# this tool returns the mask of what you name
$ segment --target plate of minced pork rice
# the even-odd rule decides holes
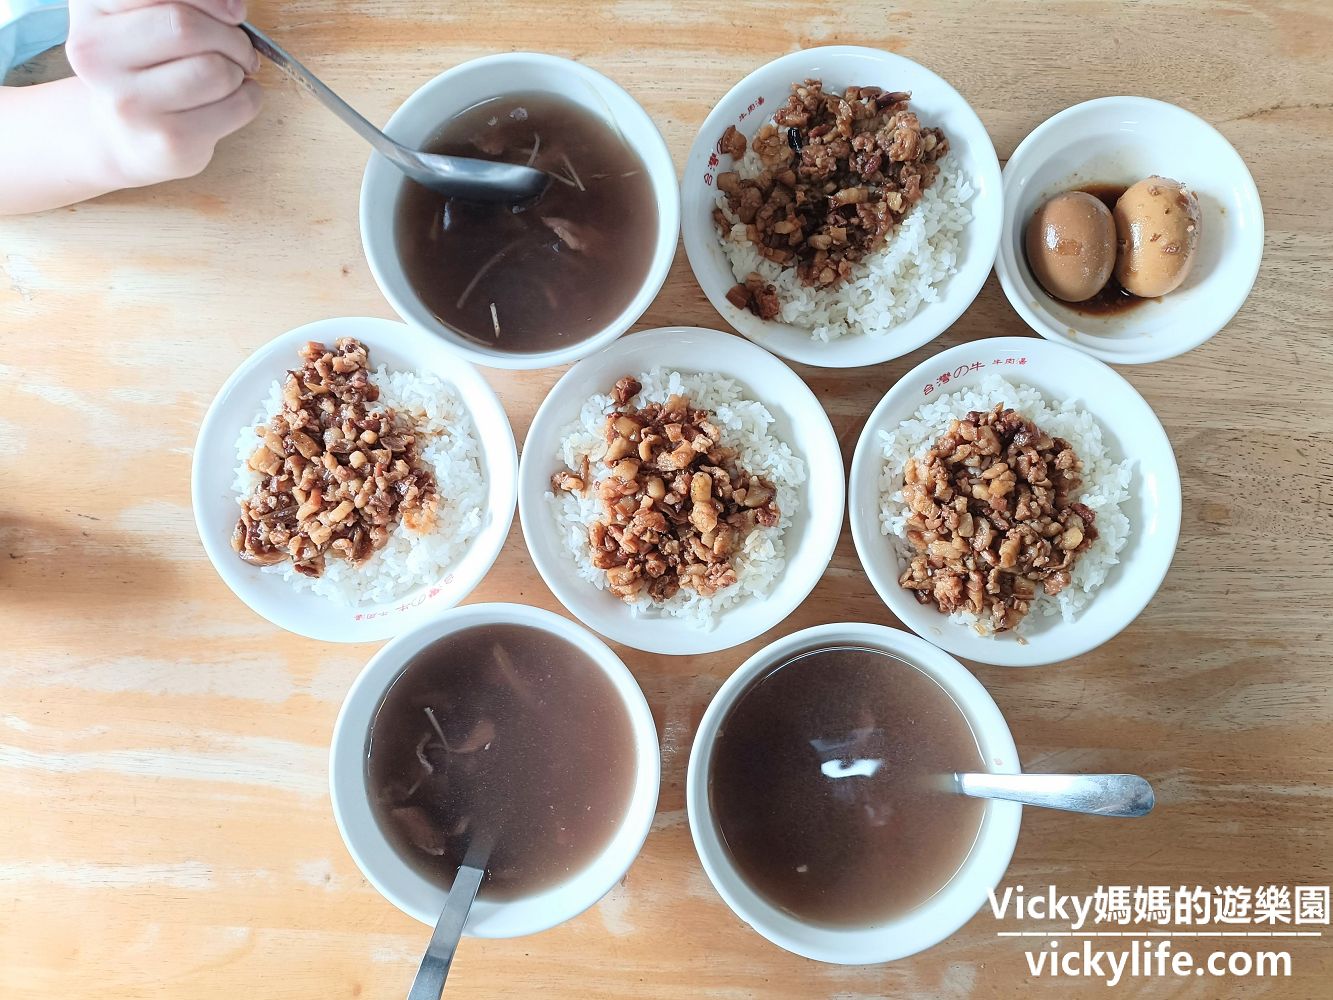
[[[196,518],[211,559],[237,595],[276,624],[315,638],[356,641],[387,637],[462,599],[492,564],[513,515],[516,462],[512,435],[499,403],[476,372],[398,324],[380,320],[330,320],[282,336],[252,357],[218,395],[201,431],[194,472]],[[218,540],[217,469],[202,469],[199,457],[225,441],[230,472],[224,489],[230,516]]]
[[[567,607],[588,624],[618,641],[666,652],[693,652],[732,645],[775,624],[797,592],[803,597],[828,561],[837,526],[812,526],[812,514],[841,507],[841,465],[828,421],[807,388],[781,362],[737,337],[684,329],[668,353],[733,362],[705,371],[674,365],[643,365],[649,338],[668,344],[672,338],[641,334],[625,339],[624,359],[589,358],[563,379],[539,414],[524,450],[521,497],[525,533],[540,571]],[[804,445],[821,440],[829,453],[815,460]],[[689,337],[703,339],[704,349],[689,351]],[[822,487],[813,513],[810,498],[817,482]],[[784,373],[769,382],[762,369]],[[732,373],[755,367],[753,378]],[[762,399],[750,387],[765,389]]]
[[[986,662],[1024,664],[1066,658],[1087,643],[1095,645],[1127,624],[1150,598],[1168,567],[1179,525],[1179,480],[1171,448],[1149,407],[1125,381],[1099,362],[1057,345],[1012,338],[956,347],[905,377],[872,414],[853,463],[853,534],[876,589],[907,625],[951,651]],[[1052,384],[1081,387],[1077,397]],[[1082,382],[1073,369],[1090,367]]]
[[[999,237],[999,169],[992,145],[974,113],[949,85],[910,60],[869,49],[841,48],[797,52],[759,69],[723,99],[696,142],[686,173],[686,247],[697,276],[712,302],[740,332],[787,357],[828,368],[873,364],[910,352],[942,332],[966,308],[983,283]]]

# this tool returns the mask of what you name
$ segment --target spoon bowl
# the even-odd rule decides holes
[[[534,199],[542,194],[552,181],[549,174],[528,166],[421,152],[394,141],[357,112],[279,45],[252,24],[245,22],[239,26],[250,38],[256,50],[270,60],[286,75],[308,91],[407,176],[417,183],[446,195],[472,201],[514,204]]]

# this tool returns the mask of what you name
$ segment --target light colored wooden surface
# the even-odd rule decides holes
[[[266,71],[267,107],[258,124],[227,143],[203,177],[33,218],[0,221],[0,434],[5,500],[0,509],[0,996],[15,999],[91,994],[115,998],[402,997],[427,934],[364,883],[339,842],[326,795],[326,744],[343,691],[373,649],[319,644],[276,631],[231,597],[205,560],[189,513],[188,468],[198,421],[221,380],[260,342],[315,317],[390,313],[371,281],[357,239],[356,200],[366,149],[323,110]],[[430,4],[405,0],[259,2],[251,14],[375,121],[441,68],[495,50],[533,48],[581,59],[624,84],[657,120],[679,165],[710,103],[753,66],[798,47],[839,41],[888,47],[926,64],[954,83],[982,116],[1003,159],[1029,130],[1063,106],[1123,91],[1176,101],[1214,123],[1247,159],[1263,196],[1268,236],[1262,273],[1247,306],[1221,336],[1182,358],[1125,371],[1166,424],[1180,461],[1186,503],[1179,552],[1159,596],[1124,634],[1080,661],[1033,671],[975,668],[1006,714],[1029,769],[1137,770],[1158,784],[1160,807],[1147,821],[1125,825],[1029,811],[1007,883],[1087,892],[1100,883],[1328,883],[1333,826],[1333,673],[1330,455],[1333,207],[1333,22],[1323,4],[908,3],[681,3]],[[449,984],[451,996],[1067,997],[1079,983],[1030,980],[1019,947],[984,913],[949,942],[913,959],[870,970],[818,966],[775,950],[738,922],[711,889],[692,851],[683,809],[683,773],[694,724],[724,675],[765,640],[802,626],[844,619],[893,621],[863,579],[847,532],[814,595],[774,633],[722,655],[680,660],[623,650],[663,730],[663,786],[655,829],[623,886],[568,926],[525,940],[466,943]],[[909,366],[960,340],[1027,332],[991,279],[970,311],[939,341],[894,364],[844,374],[800,370],[827,406],[848,454],[874,401]],[[1117,995],[1326,997],[1333,968],[1329,938],[1292,943],[1293,980],[1134,981]],[[471,600],[516,599],[554,608],[514,529],[497,566]],[[666,288],[639,325],[720,324],[679,254]],[[557,370],[515,376],[490,371],[520,438]],[[25,83],[60,74],[56,56],[18,75]]]

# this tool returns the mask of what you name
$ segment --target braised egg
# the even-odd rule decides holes
[[[1118,246],[1115,276],[1128,293],[1145,298],[1159,297],[1177,289],[1190,273],[1200,234],[1201,215],[1197,197],[1177,181],[1154,175],[1129,187],[1116,203],[1113,214]]]
[[[1035,278],[1051,296],[1067,302],[1080,302],[1093,297],[1106,285],[1116,264],[1116,227],[1110,211],[1097,197],[1082,191],[1069,191],[1054,196],[1041,205],[1029,220],[1025,237],[1027,260]]]

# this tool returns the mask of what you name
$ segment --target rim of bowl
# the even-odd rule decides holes
[[[852,458],[848,507],[853,542],[862,567],[883,602],[905,627],[954,655],[990,665],[1008,667],[1036,667],[1081,656],[1110,640],[1130,625],[1155,597],[1172,563],[1179,536],[1182,505],[1178,465],[1170,439],[1153,410],[1127,379],[1098,359],[1062,344],[1028,337],[1004,337],[965,343],[949,349],[917,365],[885,393],[866,421]],[[1081,366],[1124,387],[1143,405],[1141,416],[1147,417],[1147,429],[1164,459],[1163,470],[1169,473],[1170,495],[1158,495],[1156,509],[1164,530],[1159,545],[1168,555],[1143,580],[1134,595],[1120,604],[1124,610],[1099,630],[1082,623],[1075,641],[1059,645],[1040,635],[1029,636],[1026,643],[989,640],[978,649],[961,641],[970,638],[971,629],[938,615],[941,628],[935,635],[925,636],[909,612],[917,603],[896,583],[900,566],[896,560],[887,572],[871,554],[873,543],[880,538],[878,478],[883,464],[876,439],[880,430],[900,423],[887,424],[890,413],[901,408],[905,420],[922,405],[912,405],[906,395],[932,371],[948,368],[955,360],[993,352],[1000,353],[1050,351],[1072,370]],[[1084,407],[1098,425],[1114,433],[1113,424]],[[1121,459],[1133,459],[1135,454],[1127,452]],[[1142,524],[1131,527],[1142,532]]]
[[[382,641],[404,631],[439,609],[450,607],[467,597],[494,565],[512,525],[518,490],[518,456],[511,425],[498,396],[473,365],[448,354],[448,366],[415,366],[415,372],[435,374],[450,385],[472,417],[485,477],[486,513],[495,521],[482,527],[449,574],[479,552],[472,569],[449,593],[403,611],[380,614],[385,605],[346,606],[329,599],[290,591],[292,602],[267,600],[255,590],[252,577],[260,571],[237,560],[229,545],[230,530],[221,533],[208,512],[212,504],[205,465],[217,459],[225,443],[226,469],[235,472],[234,443],[245,419],[264,402],[268,384],[248,405],[245,416],[233,426],[223,424],[223,412],[240,385],[264,365],[273,365],[272,381],[281,379],[300,345],[307,340],[327,340],[332,336],[354,336],[366,343],[372,354],[392,337],[394,350],[409,355],[441,349],[428,334],[400,321],[373,317],[329,317],[288,330],[259,345],[233,370],[211,401],[200,424],[191,461],[191,506],[197,533],[212,566],[229,590],[255,613],[277,627],[311,639],[334,642]],[[422,585],[388,603],[404,605],[435,585]],[[297,605],[305,596],[314,597],[323,613],[315,615]],[[374,615],[358,621],[352,616],[374,610]],[[226,492],[233,499],[228,474]]]
[[[866,927],[836,928],[806,924],[763,899],[739,874],[716,828],[708,793],[708,773],[718,729],[739,697],[762,672],[804,650],[834,643],[864,644],[899,657],[931,676],[947,691],[965,717],[991,774],[1021,773],[1018,752],[1006,720],[986,688],[957,659],[915,635],[883,625],[845,622],[807,628],[774,641],[745,660],[724,682],[710,702],[698,726],[687,767],[686,804],[692,840],[706,874],[728,907],[766,940],[804,958],[836,964],[873,964],[891,961],[924,951],[951,936],[975,916],[1004,876],[1016,846],[1023,808],[1016,802],[988,800],[979,832],[961,868],[933,897],[904,915]]]
[[[637,293],[617,317],[598,333],[561,349],[529,353],[508,353],[484,349],[425,317],[426,310],[414,294],[400,295],[393,289],[389,275],[401,276],[401,268],[395,252],[382,257],[372,250],[368,235],[373,199],[388,198],[392,212],[401,182],[396,170],[373,151],[367,162],[360,190],[358,219],[364,254],[378,289],[403,321],[436,337],[457,355],[481,366],[510,370],[534,370],[566,364],[598,352],[616,340],[647,311],[665,283],[673,260],[680,230],[680,197],[672,156],[654,120],[634,97],[609,77],[581,63],[566,58],[537,52],[506,52],[471,59],[447,69],[415,89],[392,114],[382,131],[393,138],[405,117],[464,74],[494,66],[521,65],[551,68],[576,76],[596,90],[627,101],[642,133],[635,139],[635,149],[653,183],[658,219],[657,241],[650,266]]]
[[[799,606],[819,582],[836,548],[846,507],[845,472],[837,437],[821,403],[800,377],[780,359],[751,342],[729,333],[699,327],[673,326],[637,332],[616,342],[611,348],[576,364],[554,385],[532,419],[519,466],[519,517],[530,557],[546,585],[569,613],[588,627],[611,640],[641,650],[669,655],[693,655],[718,652],[752,639],[780,623]],[[801,415],[806,432],[822,439],[820,447],[797,454],[806,464],[805,515],[809,517],[809,484],[814,480],[816,463],[822,464],[824,489],[836,491],[837,517],[806,522],[799,549],[793,549],[788,528],[787,574],[793,570],[799,550],[812,568],[807,581],[780,603],[772,595],[750,596],[723,612],[716,628],[694,629],[686,621],[666,618],[619,618],[621,603],[588,582],[575,578],[571,554],[558,547],[549,555],[544,544],[533,543],[543,532],[550,536],[555,531],[545,500],[550,474],[538,463],[555,463],[555,452],[535,451],[537,440],[544,436],[557,443],[560,429],[576,420],[583,401],[605,388],[593,383],[591,372],[630,352],[650,351],[655,359],[664,355],[654,347],[679,348],[684,337],[696,346],[693,357],[707,357],[706,343],[724,343],[727,349],[745,352],[749,373],[722,372],[741,383],[748,398],[761,402],[776,414]],[[691,362],[673,364],[655,360],[645,368],[706,372],[718,370]],[[594,601],[614,602],[604,613]]]
[[[602,640],[580,624],[541,608],[511,603],[485,603],[456,607],[387,643],[371,657],[348,689],[335,723],[329,751],[329,784],[333,815],[344,845],[362,874],[387,901],[419,922],[434,926],[448,892],[430,883],[399,858],[384,838],[370,808],[364,757],[371,724],[385,693],[414,656],[430,643],[468,627],[489,624],[515,624],[534,627],[559,636],[579,647],[611,680],[630,719],[637,761],[632,793],[619,826],[601,852],[570,879],[531,895],[504,901],[476,900],[470,912],[464,933],[470,937],[503,938],[539,933],[577,916],[594,905],[622,879],[640,853],[655,815],[660,785],[660,750],[655,722],[643,691],[629,668]],[[428,906],[404,897],[393,884],[401,880],[411,886],[412,893],[432,900]],[[577,881],[587,883],[572,899],[560,900]],[[367,852],[377,853],[384,865],[371,861]]]
[[[705,248],[718,238],[711,229],[701,237],[692,215],[682,214],[681,225],[686,255],[697,283],[720,316],[744,337],[785,358],[815,367],[838,369],[864,367],[903,357],[937,338],[958,320],[976,299],[992,269],[1001,242],[1003,207],[1002,173],[992,139],[975,110],[950,83],[926,66],[898,54],[866,46],[834,45],[798,50],[759,66],[730,88],[713,106],[692,143],[682,181],[682,189],[703,165],[713,146],[707,139],[734,122],[722,109],[749,93],[758,79],[792,67],[802,78],[810,74],[797,68],[818,60],[852,57],[873,60],[892,68],[911,67],[911,71],[932,80],[954,109],[953,113],[966,121],[974,195],[967,205],[973,216],[966,225],[969,244],[968,270],[950,275],[938,301],[924,304],[914,315],[881,337],[855,333],[829,342],[815,341],[806,329],[759,319],[727,302],[724,295],[709,290],[702,274],[722,273]],[[931,315],[932,322],[921,324],[921,331],[906,339],[898,336],[899,331]],[[987,191],[994,192],[987,202],[993,209],[982,217],[975,213],[979,198]],[[788,73],[784,93],[796,77]],[[723,268],[727,279],[734,282],[729,268]]]
[[[1146,364],[1173,358],[1199,347],[1224,329],[1243,307],[1256,283],[1262,261],[1265,227],[1260,194],[1246,163],[1224,135],[1212,123],[1181,107],[1158,99],[1125,95],[1112,95],[1075,104],[1052,115],[1026,135],[1006,162],[1003,174],[1003,224],[994,269],[1007,300],[1027,325],[1040,336],[1112,364]],[[1004,238],[1022,223],[1017,217],[1018,194],[1012,182],[1026,159],[1043,139],[1074,118],[1122,107],[1127,109],[1144,108],[1178,117],[1190,127],[1218,142],[1231,155],[1228,169],[1232,172],[1242,200],[1253,208],[1254,238],[1235,249],[1245,267],[1245,280],[1227,285],[1235,301],[1218,315],[1218,322],[1196,328],[1186,321],[1154,338],[1159,343],[1138,351],[1111,351],[1067,333],[1068,323],[1052,324],[1032,309],[1016,275],[1028,267],[1012,251],[1012,241]]]

